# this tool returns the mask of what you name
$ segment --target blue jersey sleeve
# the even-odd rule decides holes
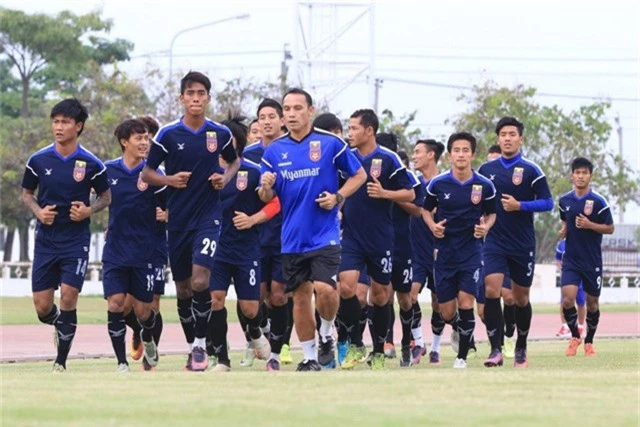
[[[564,247],[565,241],[563,238],[558,244],[556,248],[555,255],[555,259],[558,261],[562,261],[562,259],[564,252]]]
[[[95,175],[91,179],[92,183],[91,184],[92,188],[96,191],[96,194],[100,195],[109,189],[109,187],[105,165],[100,162],[96,164],[97,171]]]
[[[407,171],[410,181],[415,182],[413,185],[413,188],[415,192],[415,198],[413,202],[416,206],[422,207],[424,203],[425,199],[425,188],[411,171]]]
[[[609,225],[613,224],[613,219],[610,208],[607,202],[603,199],[602,201],[603,205],[599,211],[598,214],[598,219],[601,224],[604,224]]]
[[[565,204],[563,199],[562,196],[559,200],[558,207],[560,215],[560,217],[562,221],[566,221],[566,217]]]
[[[348,149],[347,144],[337,139],[336,140],[335,144],[336,146],[336,153],[334,156],[333,161],[334,163],[345,178],[350,177],[356,174],[361,167],[360,163],[350,150]]]
[[[232,137],[230,131],[228,133],[229,136],[227,141],[222,145],[221,155],[226,162],[231,163],[238,157],[235,149],[232,142]]]
[[[148,158],[147,159],[147,165],[153,169],[157,169],[167,156],[168,155],[168,151],[167,147],[163,144],[163,140],[160,135],[159,139],[154,140],[151,146]]]
[[[409,177],[409,173],[406,168],[402,166],[395,171],[390,177],[390,189],[394,190],[407,189],[412,189],[415,183],[411,181]]]
[[[496,204],[497,203],[496,198],[496,192],[495,188],[491,182],[488,182],[483,185],[483,214],[492,214],[496,213],[497,209]]]
[[[38,186],[39,180],[38,175],[35,169],[33,158],[30,158],[27,163],[24,174],[22,182],[22,188],[29,190],[35,190]]]
[[[423,205],[424,209],[430,212],[437,207],[438,203],[437,194],[436,196],[434,182],[435,181],[431,181],[427,187],[424,204]]]

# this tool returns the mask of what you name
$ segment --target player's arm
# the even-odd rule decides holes
[[[422,211],[422,217],[434,236],[439,239],[444,237],[446,219],[436,223],[434,216],[438,204],[438,200],[433,188],[433,181],[428,187]]]
[[[240,159],[237,157],[229,163],[223,174],[215,173],[211,175],[209,179],[211,183],[214,188],[220,190],[224,188],[227,184],[237,173],[239,169],[240,165]]]
[[[143,169],[141,176],[144,181],[151,185],[160,187],[167,186],[179,189],[186,188],[191,174],[191,172],[182,171],[172,175],[164,175],[159,173],[147,164]]]
[[[34,190],[23,188],[22,195],[22,201],[33,213],[41,223],[47,225],[51,225],[54,221],[55,217],[58,213],[55,211],[56,205],[48,205],[42,208],[39,205],[36,200]]]
[[[545,175],[541,174],[532,182],[531,185],[535,195],[535,199],[530,201],[519,201],[507,194],[503,194],[501,201],[505,211],[545,212],[553,210],[553,199]]]
[[[239,230],[249,229],[256,225],[269,221],[280,212],[281,208],[278,197],[274,197],[258,212],[250,216],[243,212],[235,211],[233,221],[235,227]]]
[[[422,213],[422,208],[414,203],[412,202],[396,202],[400,207],[402,209],[410,215],[413,216],[420,216]]]
[[[372,198],[383,199],[387,199],[393,201],[397,203],[402,202],[410,202],[415,199],[415,193],[413,188],[409,189],[403,188],[396,190],[392,190],[384,189],[381,184],[376,177],[372,177],[373,182],[367,183],[367,191],[368,195]]]
[[[588,229],[601,234],[613,234],[615,228],[613,223],[609,224],[602,224],[591,221],[585,216],[581,212],[576,218],[576,227],[580,229]]]
[[[496,213],[492,213],[484,215],[480,218],[479,224],[474,225],[474,237],[478,239],[484,238],[488,233],[495,223],[496,217]]]

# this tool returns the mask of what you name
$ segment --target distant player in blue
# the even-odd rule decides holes
[[[56,327],[57,356],[53,368],[54,374],[66,371],[66,360],[76,331],[77,319],[76,309],[78,296],[83,286],[88,260],[90,241],[90,215],[109,207],[111,196],[103,163],[77,142],[88,117],[87,109],[76,99],[65,99],[53,107],[50,115],[54,143],[33,154],[28,160],[22,182],[22,200],[37,218],[32,278],[33,301],[39,321]],[[60,287],[60,310],[54,303],[54,291]],[[97,192],[98,198],[93,205],[89,206],[91,188]]]
[[[271,356],[267,362],[267,370],[272,371],[279,370],[281,352],[283,352],[283,363],[292,363],[289,348],[289,341],[286,337],[292,315],[282,269],[281,241],[282,221],[282,215],[278,206],[277,213],[273,211],[273,202],[280,202],[275,198],[263,209],[273,218],[259,226],[261,253],[261,302],[267,299],[270,304],[269,314],[271,318],[270,333]],[[274,141],[284,135],[283,124],[283,110],[279,102],[273,99],[264,99],[257,108],[258,123],[261,132],[262,138],[255,143],[246,147],[243,154],[244,158],[256,164],[260,164],[265,150]],[[254,354],[254,348],[247,348],[243,366],[250,366],[249,362]],[[263,313],[263,317],[267,317],[267,313]],[[261,310],[265,311],[265,305]]]
[[[344,141],[332,134],[313,129],[310,119],[314,109],[311,96],[302,89],[291,89],[283,97],[284,119],[289,133],[270,144],[263,156],[260,196],[265,203],[277,195],[282,206],[283,220],[282,234],[283,272],[289,290],[293,290],[294,306],[294,321],[298,337],[301,343],[304,357],[296,369],[300,371],[317,371],[321,369],[320,360],[326,365],[331,365],[335,357],[332,334],[332,328],[338,307],[338,295],[336,289],[337,276],[340,263],[340,236],[338,214],[338,206],[347,197],[354,193],[366,180],[365,172],[348,148]],[[316,306],[321,317],[320,336],[320,353],[316,352],[315,323],[312,301],[314,289],[316,293]],[[338,171],[348,177],[344,185],[338,189]]]
[[[515,348],[514,366],[521,368],[528,367],[526,344],[531,323],[532,313],[529,294],[534,274],[536,242],[534,223],[534,212],[550,211],[553,207],[553,199],[545,176],[541,169],[534,163],[522,156],[520,149],[523,142],[524,125],[513,117],[503,117],[496,126],[497,139],[502,152],[501,157],[485,163],[479,168],[478,172],[491,180],[496,188],[498,200],[496,223],[487,236],[483,247],[486,292],[485,321],[491,345],[491,353],[484,363],[486,367],[502,366],[503,356],[501,348],[503,329],[503,315],[500,306],[500,297],[503,286],[505,271],[509,272],[515,304],[515,319],[518,332]]]
[[[466,359],[475,325],[474,310],[475,297],[481,280],[482,261],[481,242],[495,222],[496,200],[496,191],[491,181],[474,171],[470,165],[476,151],[476,140],[469,132],[453,133],[447,141],[447,150],[451,159],[452,169],[433,178],[428,186],[424,206],[423,217],[435,237],[434,260],[434,274],[436,291],[441,315],[446,322],[457,328],[460,338],[458,353],[453,368],[466,368]]]
[[[128,295],[132,297],[133,311],[142,328],[140,333],[146,365],[152,370],[158,363],[158,355],[156,343],[153,336],[156,325],[156,313],[152,308],[154,292],[154,267],[156,223],[156,210],[159,198],[163,198],[166,187],[151,186],[142,180],[141,174],[149,148],[149,134],[146,125],[139,120],[129,119],[121,123],[114,132],[123,152],[122,156],[105,163],[108,178],[113,200],[109,208],[109,220],[105,244],[102,255],[104,295],[108,304],[108,331],[118,363],[118,372],[129,372],[125,342],[126,326],[124,317],[125,299]]]
[[[178,299],[178,312],[186,339],[192,349],[187,360],[186,370],[202,371],[207,368],[206,338],[211,307],[209,284],[214,255],[218,244],[220,221],[219,193],[237,172],[240,163],[231,141],[231,133],[227,128],[205,117],[205,112],[210,100],[211,83],[208,77],[198,72],[190,72],[181,79],[181,91],[180,100],[185,109],[185,116],[162,127],[154,139],[142,178],[151,185],[168,186],[168,209],[169,213],[168,230],[169,256]],[[229,165],[222,175],[220,172],[219,160],[221,156]],[[167,176],[161,175],[155,171],[164,162]]]
[[[412,332],[415,342],[415,348],[420,346],[421,350],[414,350],[413,358],[414,363],[418,362],[417,357],[422,355],[422,349],[426,349],[423,337],[421,324],[422,314],[418,298],[419,294],[425,286],[429,289],[431,296],[431,303],[432,311],[431,320],[432,340],[429,352],[429,363],[439,365],[440,361],[440,344],[445,323],[441,316],[436,293],[435,282],[433,276],[433,266],[435,238],[421,216],[411,218],[410,229],[412,250],[414,255],[412,260],[413,278],[411,297],[413,303],[414,319],[412,323]],[[445,149],[444,144],[431,139],[420,139],[415,144],[412,159],[425,196],[428,184],[438,173],[437,164]]]
[[[599,322],[599,299],[602,283],[602,235],[614,233],[614,225],[609,204],[605,198],[591,189],[590,183],[593,171],[593,164],[587,159],[579,157],[571,162],[571,177],[574,189],[560,198],[559,205],[562,226],[559,237],[566,237],[566,249],[563,257],[561,279],[564,316],[573,336],[566,351],[566,356],[575,356],[578,348],[582,342],[577,323],[576,297],[579,283],[582,282],[587,299],[587,313],[586,317],[587,329],[584,348],[585,356],[595,356],[596,352],[592,342]]]
[[[358,324],[361,314],[361,304],[356,293],[360,272],[365,266],[371,279],[370,300],[373,304],[372,323],[375,340],[373,344],[373,357],[371,363],[373,369],[385,369],[384,346],[389,326],[389,311],[387,304],[389,298],[394,245],[394,230],[392,212],[394,202],[410,202],[415,199],[414,182],[410,181],[406,168],[396,153],[376,143],[376,135],[379,124],[375,111],[368,109],[356,110],[351,116],[349,123],[349,138],[351,151],[361,164],[367,175],[367,185],[361,187],[345,203],[343,209],[342,259],[340,266],[340,316],[347,329],[351,331],[349,349],[341,367],[345,369],[353,369],[364,354],[361,334],[359,334]]]
[[[582,282],[582,280],[579,285],[576,301],[578,316],[578,330],[581,337],[584,336],[586,315],[586,298]],[[562,295],[560,301],[560,315],[562,324],[556,335],[558,337],[567,338],[571,338],[571,332],[564,317],[564,310],[562,304]],[[566,239],[562,239],[558,243],[555,254],[555,258],[558,271],[562,272],[562,261],[565,251],[566,243]]]
[[[261,257],[260,242],[260,234],[257,225],[267,220],[267,215],[260,210],[265,206],[257,194],[261,175],[260,166],[246,159],[242,159],[238,173],[220,193],[220,200],[222,208],[222,226],[218,248],[214,257],[214,262],[209,289],[212,297],[212,308],[209,326],[212,349],[218,360],[213,372],[228,372],[231,368],[227,347],[227,311],[225,307],[226,295],[232,281],[237,295],[239,306],[247,325],[247,332],[252,342],[252,347],[258,357],[264,360],[269,358],[271,351],[269,342],[260,329],[260,261]],[[246,145],[247,126],[242,123],[242,118],[232,118],[221,122],[231,130],[236,151],[240,157]],[[222,167],[228,167],[222,160]]]

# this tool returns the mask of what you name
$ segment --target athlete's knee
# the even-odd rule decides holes
[[[594,312],[598,310],[599,310],[599,299],[600,298],[596,297],[587,296],[587,310],[590,312]]]
[[[116,294],[108,297],[107,299],[108,311],[116,313],[121,313],[124,311],[125,301],[125,294]]]
[[[410,293],[406,293],[396,292],[398,303],[400,307],[403,311],[407,311],[410,310],[413,305],[412,295]],[[417,302],[417,297],[416,300]]]
[[[61,310],[67,311],[76,309],[77,302],[79,291],[75,288],[68,286],[64,286],[61,288],[60,299],[60,306]]]
[[[240,308],[244,316],[248,319],[254,319],[258,315],[259,309],[259,305],[258,301],[250,300],[240,300]]]
[[[182,300],[191,298],[193,295],[191,287],[191,282],[190,278],[182,281],[175,281],[176,292],[177,298]]]
[[[211,302],[212,310],[217,311],[221,310],[224,308],[225,304],[225,293],[223,292],[212,292],[211,295]]]

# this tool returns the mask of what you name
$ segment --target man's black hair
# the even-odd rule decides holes
[[[225,119],[221,123],[229,128],[236,142],[236,151],[239,157],[241,156],[247,143],[248,126],[244,122],[246,117],[240,116],[235,116],[229,115],[229,118]]]
[[[363,127],[372,127],[374,131],[374,134],[378,132],[379,124],[378,118],[375,112],[371,109],[359,109],[354,112],[349,118],[359,118],[361,123]]]
[[[265,98],[259,105],[257,109],[257,116],[259,116],[261,110],[266,107],[270,107],[276,110],[277,113],[280,118],[284,117],[283,116],[283,109],[281,104],[277,101],[273,99],[269,98]]]
[[[587,159],[583,157],[577,157],[572,161],[571,166],[571,170],[572,174],[576,170],[580,168],[588,168],[590,175],[591,173],[592,175],[594,166],[593,166],[592,162]]]
[[[434,159],[436,163],[440,160],[439,159],[444,152],[445,148],[444,144],[433,139],[420,139],[416,141],[416,145],[419,144],[424,144],[427,150],[434,152]]]
[[[210,93],[211,85],[210,79],[202,73],[195,71],[190,71],[181,79],[180,88],[180,92],[182,96],[186,89],[193,83],[199,83],[203,84],[208,94]]]
[[[114,134],[117,139],[122,151],[124,152],[124,146],[121,142],[122,139],[127,140],[131,137],[132,134],[144,134],[149,132],[148,128],[142,120],[136,119],[127,119],[118,125],[115,130]]]
[[[501,129],[506,126],[515,126],[517,129],[520,136],[522,136],[524,129],[524,125],[514,117],[507,116],[500,119],[497,124],[495,132],[498,136]]]
[[[52,119],[56,116],[61,115],[65,117],[72,118],[77,123],[81,122],[83,127],[76,133],[79,137],[84,128],[85,123],[89,116],[86,107],[83,106],[77,98],[68,98],[56,104],[51,111],[50,118]]]
[[[341,122],[339,118],[335,114],[328,112],[319,115],[314,119],[313,123],[313,127],[321,129],[329,132],[338,131],[341,135],[343,132],[343,127]]]
[[[376,141],[378,145],[382,146],[391,150],[391,151],[398,152],[398,138],[396,134],[392,133],[388,133],[384,132],[385,133],[380,133],[376,134]]]
[[[283,99],[283,103],[284,105],[284,100],[288,95],[293,94],[299,94],[304,95],[304,96],[309,107],[313,105],[313,101],[311,96],[309,93],[302,89],[298,88],[292,88],[285,93],[282,99]]]
[[[447,152],[451,153],[452,146],[455,141],[460,140],[465,140],[471,143],[471,147],[472,153],[475,153],[477,144],[476,138],[468,132],[459,132],[451,135],[448,140],[447,145]]]

